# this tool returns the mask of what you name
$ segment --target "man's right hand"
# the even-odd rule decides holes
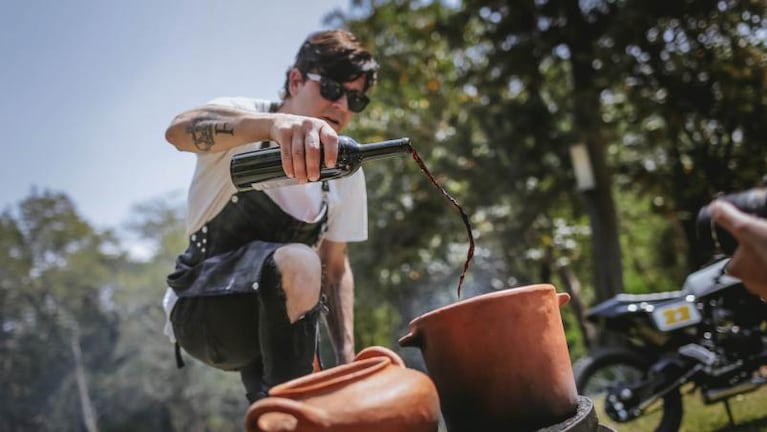
[[[334,129],[324,120],[309,117],[287,114],[276,114],[271,129],[271,139],[279,144],[281,151],[282,167],[288,177],[292,177],[300,183],[319,180],[321,155],[324,153],[324,165],[328,167],[335,166],[338,153],[338,136]]]

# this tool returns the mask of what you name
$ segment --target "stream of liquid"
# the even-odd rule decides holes
[[[429,170],[415,149],[413,149],[411,154],[416,163],[419,167],[434,185],[441,193],[459,212],[466,228],[469,240],[469,246],[466,259],[459,281],[457,291],[458,298],[461,299],[462,285],[472,258],[474,254],[475,244],[468,216],[461,205],[442,187]]]

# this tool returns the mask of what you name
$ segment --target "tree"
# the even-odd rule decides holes
[[[162,331],[165,320],[161,305],[165,276],[172,268],[175,256],[186,244],[181,208],[176,200],[163,197],[137,205],[130,227],[147,246],[149,257],[143,260],[131,258],[111,231],[98,232],[79,216],[73,203],[64,193],[35,191],[15,208],[0,215],[0,349],[0,383],[5,391],[0,394],[0,430],[110,431],[140,430],[233,430],[240,427],[247,404],[237,374],[220,372],[187,357],[185,369],[176,369],[172,346]]]
[[[353,30],[376,49],[382,61],[381,81],[370,114],[349,132],[361,138],[407,134],[413,136],[428,165],[472,215],[479,251],[470,285],[475,291],[544,280],[558,274],[549,267],[569,264],[590,289],[588,300],[602,300],[622,291],[626,272],[633,290],[655,290],[679,285],[682,275],[704,259],[695,246],[694,214],[718,190],[737,190],[756,183],[765,161],[764,122],[757,119],[764,113],[764,4],[756,1],[686,1],[676,2],[616,0],[577,2],[573,0],[459,1],[354,1],[348,14],[338,13],[332,18]],[[454,215],[411,166],[370,167],[379,189],[373,192],[376,222],[371,236],[376,250],[387,250],[387,257],[359,258],[377,287],[407,296],[414,290],[435,293],[460,267],[455,249],[464,243]],[[569,150],[575,142],[587,145],[598,187],[581,195],[574,190]],[[586,220],[590,229],[590,245],[552,242],[563,222],[571,232],[581,232]],[[620,244],[639,239],[647,243],[632,246],[626,262]],[[655,236],[634,232],[639,227],[665,236]],[[616,191],[625,207],[617,207],[613,197]]]
[[[54,423],[59,431],[65,424],[78,431],[80,423],[89,431],[97,430],[97,412],[94,408],[90,377],[109,367],[114,347],[110,342],[118,333],[118,320],[107,304],[111,289],[110,274],[120,256],[111,254],[116,244],[110,232],[97,233],[79,217],[71,201],[62,194],[45,191],[41,193],[35,192],[20,203],[16,215],[9,210],[0,215],[0,238],[3,243],[0,259],[0,302],[3,330],[0,337],[0,381],[5,390],[1,396],[0,430],[46,430]],[[70,411],[63,413],[69,421],[58,422],[55,417],[60,411],[54,408],[61,396],[74,393],[79,398],[68,398],[70,408],[81,414]]]

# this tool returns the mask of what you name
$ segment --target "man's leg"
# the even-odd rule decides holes
[[[263,377],[263,367],[261,358],[260,356],[240,370],[241,379],[246,391],[246,397],[250,403],[253,403],[268,396],[268,387],[265,383]]]
[[[258,337],[259,316],[258,318],[259,302],[258,296],[256,292],[244,294],[183,298],[178,301],[171,315],[174,331],[180,344],[188,354],[209,365],[224,370],[239,370],[246,390],[246,396],[250,402],[267,396],[268,387],[264,383],[262,378],[261,347]]]
[[[318,302],[320,293],[321,269],[319,258],[311,248],[303,245],[293,244],[279,248],[264,265],[258,293],[259,303],[259,339],[261,347],[263,367],[263,382],[268,387],[308,374],[312,372],[318,333],[318,321],[320,310]]]

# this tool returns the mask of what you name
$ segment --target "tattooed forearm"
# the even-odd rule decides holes
[[[186,130],[192,137],[193,143],[198,150],[205,152],[209,151],[215,143],[215,135],[224,134],[234,135],[233,127],[221,119],[216,117],[198,117],[192,120],[191,124]]]

